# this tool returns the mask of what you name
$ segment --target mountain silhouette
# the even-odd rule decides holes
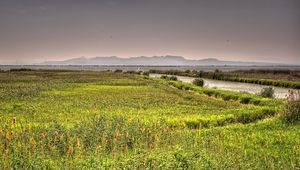
[[[237,65],[241,66],[262,65],[277,65],[279,64],[271,63],[252,62],[232,61],[227,61],[219,60],[215,58],[208,58],[197,60],[195,60],[187,59],[181,56],[174,56],[169,55],[165,56],[156,56],[148,57],[144,56],[127,58],[122,58],[114,56],[106,57],[98,57],[90,58],[82,57],[70,59],[62,61],[49,61],[41,63],[39,64],[46,65],[137,65],[158,66],[185,66],[208,65]]]

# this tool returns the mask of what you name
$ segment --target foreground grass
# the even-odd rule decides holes
[[[106,168],[117,169],[247,169],[295,169],[300,167],[300,135],[298,124],[288,126],[281,122],[274,114],[280,110],[283,101],[264,99],[254,95],[246,94],[240,94],[261,102],[242,102],[234,97],[224,100],[223,95],[209,95],[203,91],[207,89],[193,87],[186,89],[184,84],[147,79],[137,75],[106,72],[77,72],[55,71],[22,71],[24,72],[0,73],[0,112],[1,116],[0,143],[0,148],[3,152],[0,156],[0,169],[74,169],[102,169]],[[215,94],[240,95],[213,89]]]

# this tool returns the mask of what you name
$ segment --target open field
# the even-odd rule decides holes
[[[197,87],[186,83],[154,79],[135,74],[115,73],[109,71],[103,72],[81,71],[32,71],[0,72],[0,148],[2,152],[0,156],[0,169],[151,169],[300,169],[300,124],[285,124],[278,117],[286,100],[264,98],[257,95]]]

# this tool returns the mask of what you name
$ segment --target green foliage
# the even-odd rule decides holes
[[[27,68],[17,68],[19,69],[15,68],[17,69],[11,69],[8,71],[13,72],[17,72],[30,71],[34,71],[34,70]]]
[[[177,77],[175,76],[171,76],[163,75],[159,78],[163,79],[175,81],[177,81]]]
[[[300,121],[300,93],[299,91],[295,91],[291,90],[290,92],[289,90],[289,95],[287,97],[287,102],[284,107],[283,112],[281,116],[281,119],[285,121],[284,122],[291,124],[295,123]]]
[[[113,71],[116,73],[120,73],[124,72],[120,69],[117,69]]]
[[[141,74],[137,71],[132,70],[128,70],[123,73],[127,74]]]
[[[276,110],[272,109],[263,109],[258,112],[257,112],[250,114],[246,114],[244,113],[237,116],[236,121],[242,123],[247,123],[254,122],[258,120],[265,119],[263,118],[274,116],[276,114]]]
[[[261,97],[262,96],[246,93],[237,92],[208,88],[202,88],[195,86],[193,86],[189,83],[178,82],[168,81],[167,84],[168,84],[179,89],[186,89],[191,90],[197,92],[201,94],[205,94],[205,95],[223,99],[223,100],[227,101],[229,100],[238,101],[243,104],[250,104],[264,106],[277,106],[282,104],[282,101],[275,99],[268,99]]]
[[[192,83],[197,86],[203,87],[204,84],[204,80],[200,78],[195,78],[197,79],[194,79]]]
[[[270,98],[274,98],[274,89],[271,87],[265,87],[267,88],[263,88],[260,93],[261,96],[263,97]]]
[[[295,123],[300,121],[300,101],[288,101],[284,108],[283,113],[281,116],[282,119],[287,123]]]
[[[149,72],[148,71],[144,71],[143,73],[142,71],[142,75],[147,76],[149,76]]]
[[[167,78],[168,80],[177,81],[177,77],[175,76],[170,76]]]
[[[300,160],[300,141],[299,124],[292,124],[288,126],[277,120],[276,113],[283,102],[280,100],[265,98],[257,95],[213,89],[208,89],[177,81],[158,79],[145,79],[143,75],[133,74],[122,74],[110,72],[72,71],[39,71],[0,72],[0,149],[2,153],[0,157],[0,169],[97,169],[101,168],[106,169],[273,169],[294,169],[298,167]]]
[[[252,97],[242,97],[240,102],[244,104],[248,104],[250,102],[251,98]]]
[[[291,77],[297,81],[290,81],[290,80],[286,78],[280,79],[275,78],[269,79],[270,78],[263,73],[266,72],[273,74],[280,73],[284,73],[287,71],[282,71],[282,72],[274,70],[259,72],[261,71],[253,71],[253,75],[249,76],[246,71],[232,72],[223,72],[217,69],[213,72],[209,72],[199,71],[199,73],[189,71],[189,72],[185,71],[173,70],[150,70],[150,73],[165,74],[172,75],[176,75],[194,77],[199,77],[211,79],[240,82],[245,83],[250,83],[264,85],[282,87],[297,89],[300,89],[299,77],[300,73],[297,71],[288,71],[289,74],[293,76]],[[258,79],[257,76],[261,77],[263,77]]]

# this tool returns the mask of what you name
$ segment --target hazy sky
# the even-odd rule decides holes
[[[125,57],[163,55],[180,55],[191,59],[214,58],[229,60],[256,61],[264,61],[300,64],[300,0],[0,0],[0,64],[31,63],[53,60],[62,60],[77,57],[114,56]]]

